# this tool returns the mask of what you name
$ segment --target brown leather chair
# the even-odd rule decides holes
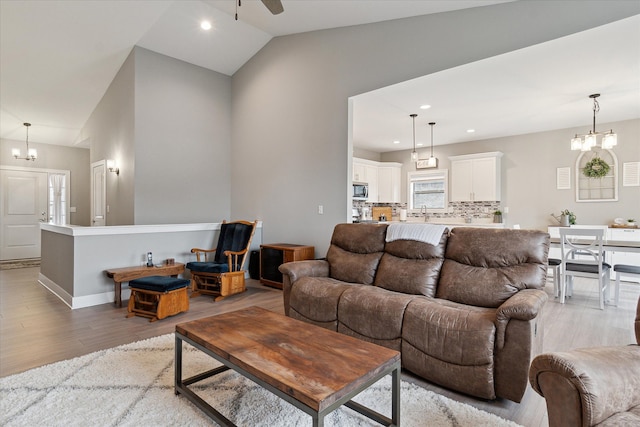
[[[623,426],[640,425],[640,345],[629,345],[628,346],[575,349],[570,351],[541,354],[532,361],[529,373],[529,380],[534,390],[546,399],[549,422],[549,427],[562,426]],[[636,341],[640,344],[640,300],[639,298],[635,323]]]

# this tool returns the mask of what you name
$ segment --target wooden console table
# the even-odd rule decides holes
[[[281,243],[275,243],[273,244],[264,244],[260,246],[260,282],[265,285],[282,289],[283,285],[283,280],[282,275],[277,268],[282,264],[288,262],[308,260],[313,259],[315,253],[314,246],[308,246],[295,244]]]
[[[176,277],[184,272],[186,266],[182,263],[176,263],[172,265],[163,265],[158,267],[136,266],[120,268],[117,268],[105,270],[106,275],[114,280],[115,299],[114,304],[119,307],[122,307],[121,292],[121,283],[144,277],[153,276],[169,276]]]

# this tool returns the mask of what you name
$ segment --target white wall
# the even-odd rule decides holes
[[[319,257],[326,252],[333,227],[348,218],[347,178],[351,154],[348,131],[348,98],[367,91],[550,40],[640,13],[640,3],[621,1],[576,2],[571,1],[536,2],[519,1],[497,5],[372,24],[278,37],[272,40],[232,77],[232,215],[239,218],[256,217],[264,221],[264,239],[266,243],[285,242],[315,245]],[[324,215],[318,215],[318,205],[324,205]]]

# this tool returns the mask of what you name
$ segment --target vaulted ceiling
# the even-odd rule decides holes
[[[129,53],[135,45],[231,76],[273,37],[290,34],[491,5],[505,1],[337,0],[282,0],[286,12],[274,16],[258,1],[243,0],[235,21],[236,4],[235,0],[83,1],[14,1],[0,0],[0,138],[21,140],[25,137],[23,122],[31,121],[30,140],[34,142],[82,147],[77,136]],[[449,70],[355,98],[354,145],[377,151],[409,149],[410,112],[418,112],[420,127],[432,120],[438,122],[435,134],[437,144],[588,124],[591,110],[588,94],[602,92],[599,121],[613,121],[640,117],[640,25],[638,16],[519,51]],[[198,26],[204,18],[214,27],[205,32]],[[475,136],[460,132],[470,127],[477,128]],[[415,110],[424,102],[432,105],[431,110]],[[420,137],[427,143],[426,128]],[[400,140],[401,144],[393,146],[391,140]]]

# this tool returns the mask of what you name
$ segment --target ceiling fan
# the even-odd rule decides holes
[[[281,0],[261,0],[266,7],[273,15],[277,15],[283,12],[284,10]],[[238,9],[241,5],[241,0],[237,0],[236,7],[235,20],[238,20]]]

